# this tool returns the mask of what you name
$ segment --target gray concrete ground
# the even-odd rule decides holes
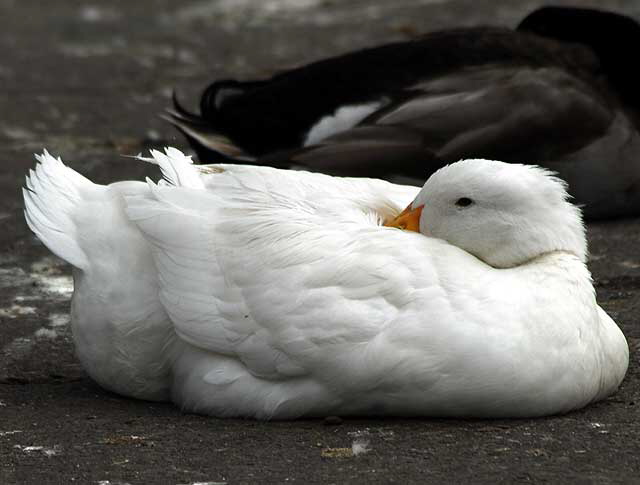
[[[511,26],[541,1],[441,0],[216,0],[65,1],[0,0],[0,341],[0,484],[96,483],[346,483],[517,482],[640,483],[640,251],[640,219],[589,224],[592,269],[601,304],[623,328],[631,348],[630,370],[619,392],[608,400],[569,415],[533,420],[346,419],[342,424],[327,424],[320,420],[271,423],[218,419],[182,414],[174,406],[136,401],[105,392],[89,380],[74,357],[68,322],[68,303],[72,287],[69,268],[50,255],[25,227],[19,190],[26,171],[34,165],[33,153],[45,147],[99,183],[156,174],[152,168],[120,156],[167,144],[186,147],[182,138],[155,116],[168,104],[171,88],[176,85],[193,106],[200,89],[212,78],[227,76],[252,77],[358,47],[406,38],[420,32],[453,26],[493,23]],[[608,7],[640,18],[640,1],[578,1],[557,3]],[[369,452],[354,457],[349,450],[355,441],[368,440]]]

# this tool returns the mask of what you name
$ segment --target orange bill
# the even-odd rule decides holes
[[[422,205],[412,210],[411,203],[406,209],[401,212],[398,216],[391,220],[385,221],[383,225],[387,227],[393,227],[405,230],[420,232],[420,219],[424,205]]]

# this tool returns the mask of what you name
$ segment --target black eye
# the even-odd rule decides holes
[[[454,203],[459,207],[466,207],[471,205],[472,203],[473,205],[473,200],[469,198],[465,197],[463,197],[459,199]]]

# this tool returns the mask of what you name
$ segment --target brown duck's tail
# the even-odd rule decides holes
[[[159,116],[170,123],[183,133],[196,153],[201,163],[246,163],[251,162],[255,159],[248,155],[229,138],[215,130],[207,120],[186,110],[180,103],[174,90],[172,97],[173,108],[168,108]]]

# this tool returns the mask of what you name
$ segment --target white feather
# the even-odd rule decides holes
[[[348,130],[359,123],[371,114],[379,110],[388,101],[378,101],[357,105],[350,105],[339,107],[334,114],[323,117],[315,124],[311,127],[306,136],[303,146],[307,146],[319,143],[326,138],[332,135]]]
[[[53,253],[79,268],[86,268],[89,264],[85,253],[79,244],[74,221],[75,210],[83,196],[91,197],[92,192],[99,191],[96,185],[64,165],[59,158],[55,159],[45,150],[42,155],[36,155],[36,159],[40,162],[26,179],[26,187],[23,191],[25,206],[25,218],[30,228],[47,246]]]

